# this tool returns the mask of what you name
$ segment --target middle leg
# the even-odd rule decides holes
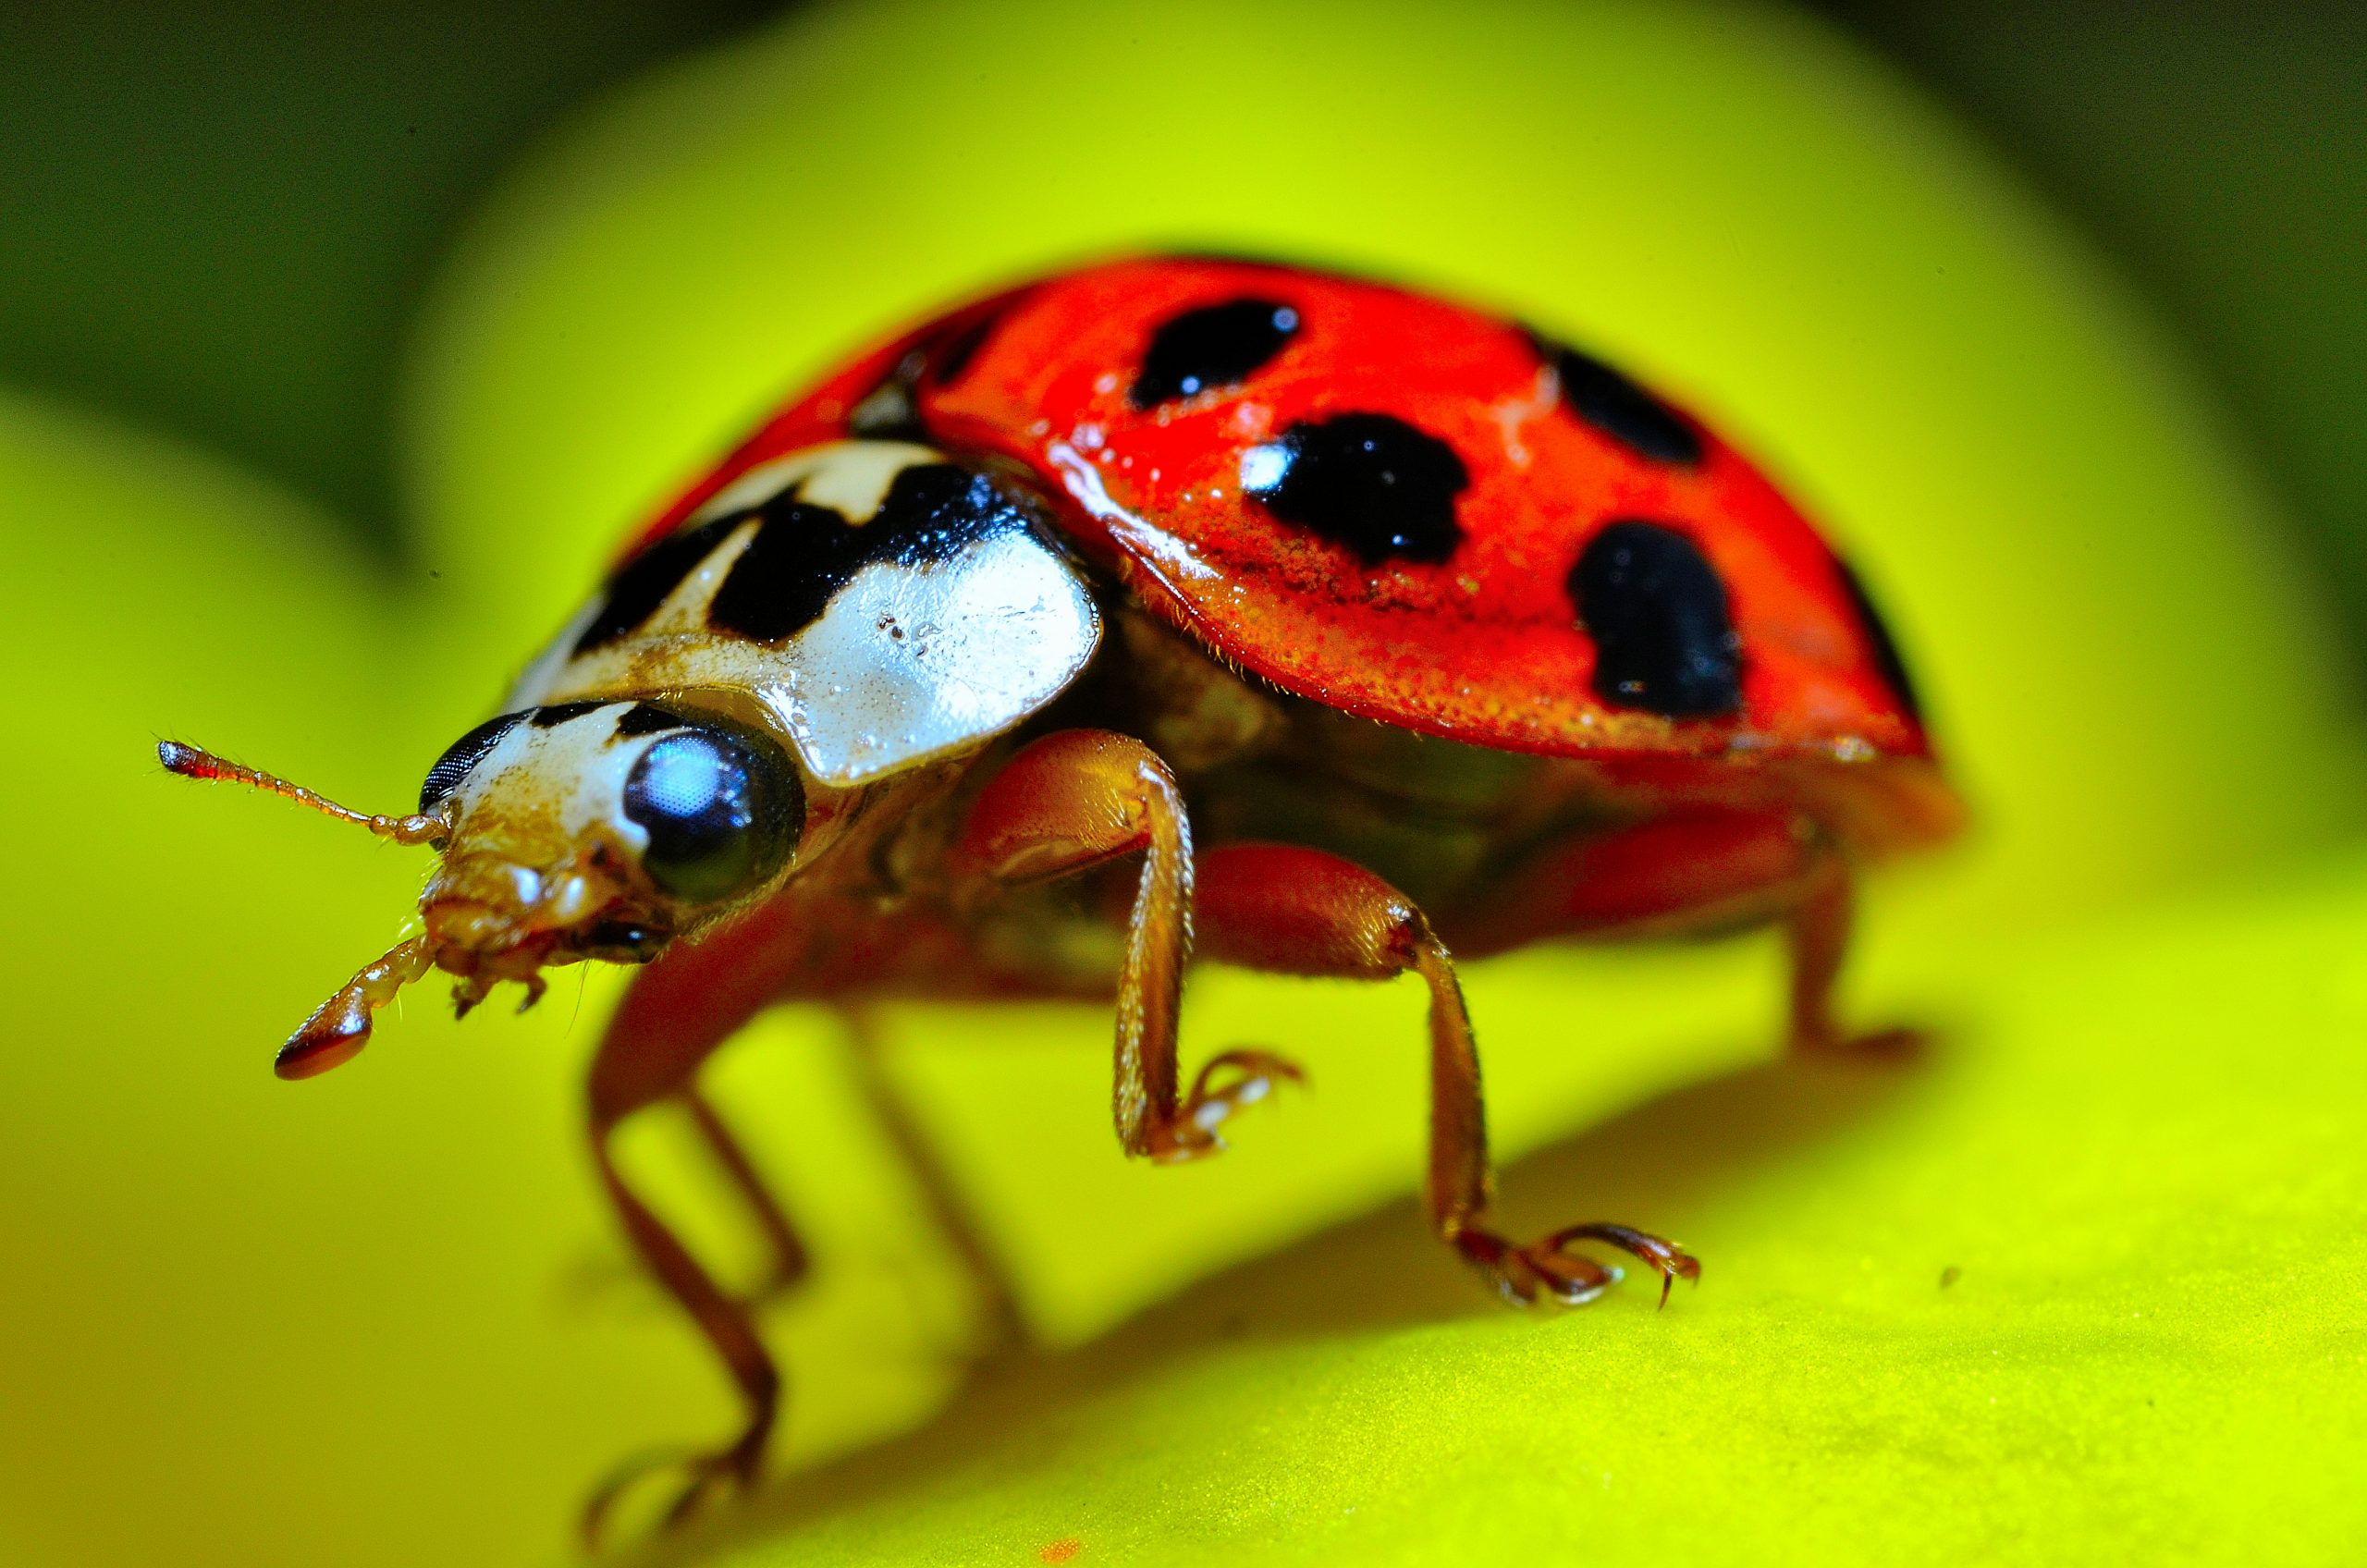
[[[1318,851],[1276,844],[1238,844],[1213,851],[1201,862],[1198,908],[1204,954],[1249,968],[1316,977],[1382,980],[1415,973],[1429,989],[1430,1119],[1426,1200],[1433,1231],[1487,1276],[1508,1299],[1524,1305],[1547,1293],[1570,1305],[1590,1301],[1615,1281],[1618,1274],[1574,1249],[1581,1242],[1600,1243],[1635,1256],[1661,1273],[1662,1301],[1674,1278],[1699,1279],[1699,1262],[1674,1243],[1624,1225],[1590,1223],[1567,1227],[1525,1244],[1513,1242],[1485,1223],[1495,1183],[1488,1146],[1480,1069],[1469,1017],[1450,954],[1420,910],[1385,881],[1346,860]]]

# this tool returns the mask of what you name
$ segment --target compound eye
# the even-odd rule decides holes
[[[529,717],[523,711],[497,717],[474,728],[451,745],[430,770],[422,786],[417,809],[423,813],[434,811],[460,788],[475,767],[484,760],[518,724]]]
[[[649,836],[642,863],[653,882],[667,894],[693,903],[715,902],[757,885],[776,872],[795,844],[803,825],[803,793],[794,766],[777,746],[761,737],[702,726],[656,741],[633,766],[623,790],[623,813]]]

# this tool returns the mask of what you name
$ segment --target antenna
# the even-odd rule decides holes
[[[425,844],[439,848],[450,838],[452,824],[441,814],[424,813],[399,816],[367,815],[341,805],[318,793],[277,777],[223,759],[198,747],[174,741],[160,741],[156,747],[160,763],[168,772],[200,781],[230,780],[286,798],[336,818],[358,824],[376,835],[405,845]]]

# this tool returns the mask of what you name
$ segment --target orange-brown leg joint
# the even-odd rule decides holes
[[[1323,977],[1380,980],[1417,972],[1429,988],[1431,1124],[1427,1196],[1430,1221],[1449,1240],[1487,1207],[1492,1192],[1478,1060],[1467,1012],[1451,959],[1419,910],[1384,880],[1340,857],[1295,846],[1243,843],[1214,851],[1204,860],[1198,900],[1206,956],[1272,972]]]
[[[1130,853],[1142,853],[1143,863],[1127,929],[1117,1001],[1113,1117],[1122,1145],[1131,1155],[1161,1155],[1176,1122],[1178,1104],[1177,1025],[1183,974],[1191,954],[1194,870],[1189,829],[1179,789],[1167,765],[1139,741],[1107,731],[1070,730],[1047,736],[1017,753],[990,781],[973,806],[951,855],[950,868],[963,897],[976,897],[995,884],[1025,883],[1077,872]]]

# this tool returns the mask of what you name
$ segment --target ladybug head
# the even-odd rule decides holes
[[[490,720],[458,740],[428,772],[414,814],[368,817],[279,779],[171,741],[158,748],[165,766],[188,778],[234,779],[288,796],[400,842],[428,844],[441,855],[421,895],[418,932],[355,976],[297,1030],[276,1059],[281,1077],[309,1077],[351,1058],[369,1039],[372,1013],[403,986],[437,968],[456,976],[455,1003],[464,1015],[502,980],[524,984],[529,1006],[544,992],[543,968],[589,960],[643,963],[781,884],[806,837],[806,790],[798,766],[768,734],[722,715],[681,704],[647,702],[578,702],[529,708]]]

